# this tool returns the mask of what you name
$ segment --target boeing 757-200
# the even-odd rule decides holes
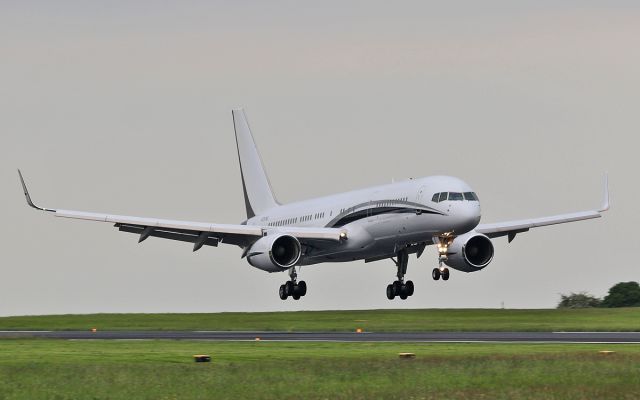
[[[18,171],[27,202],[31,207],[51,213],[55,216],[112,223],[118,230],[139,235],[139,242],[154,237],[193,243],[193,252],[205,246],[236,245],[242,249],[242,255],[251,266],[269,272],[289,272],[289,280],[278,289],[281,300],[291,297],[297,300],[308,292],[306,282],[297,280],[296,267],[331,262],[392,260],[397,268],[397,279],[386,287],[387,299],[398,298],[405,299],[414,293],[414,283],[405,279],[409,257],[413,253],[418,259],[429,245],[436,245],[439,266],[432,271],[433,280],[448,280],[450,275],[448,267],[468,273],[482,270],[492,261],[494,254],[492,239],[506,235],[510,243],[516,235],[537,227],[597,218],[609,208],[608,183],[605,175],[604,197],[600,209],[541,218],[486,224],[480,224],[481,212],[479,199],[471,187],[457,177],[433,176],[399,182],[288,204],[277,203],[243,110],[232,110],[247,219],[236,225],[136,217],[38,207],[32,202],[21,173]]]

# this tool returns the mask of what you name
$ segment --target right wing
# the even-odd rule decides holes
[[[120,231],[138,234],[140,243],[150,236],[186,242],[194,243],[193,251],[200,249],[203,245],[216,246],[220,243],[227,243],[247,247],[274,228],[239,224],[217,224],[205,222],[197,222],[128,216],[47,208],[37,206],[32,201],[21,173],[18,169],[19,175],[28,205],[36,209],[52,213],[57,217],[113,223]],[[346,230],[337,228],[323,228],[283,227],[278,230],[296,237],[303,243],[319,241],[339,241],[346,238]]]
[[[485,224],[481,224],[476,227],[475,231],[486,235],[491,238],[508,236],[509,243],[515,238],[516,234],[529,231],[532,228],[578,221],[596,218],[600,218],[604,212],[610,209],[608,185],[608,178],[605,174],[603,201],[599,210],[572,213],[553,216],[504,222]]]

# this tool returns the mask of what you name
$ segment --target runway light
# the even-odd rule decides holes
[[[361,333],[364,331],[360,328],[357,328],[356,331],[356,333]]]
[[[259,341],[262,339],[260,337],[256,337],[255,340],[255,341]]]
[[[98,330],[94,327],[95,328],[91,328],[91,332],[94,333],[98,332],[96,331]]]

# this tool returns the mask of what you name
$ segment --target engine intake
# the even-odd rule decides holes
[[[448,256],[445,264],[452,268],[465,272],[473,272],[478,271],[484,268],[492,261],[494,254],[494,248],[492,242],[486,235],[471,232],[455,238],[453,242],[449,247],[448,252]]]
[[[297,238],[289,235],[269,235],[261,238],[252,245],[247,254],[247,260],[253,267],[270,272],[277,272],[285,270],[297,264],[301,256],[301,245]]]

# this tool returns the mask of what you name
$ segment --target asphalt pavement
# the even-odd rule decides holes
[[[399,332],[388,333],[378,332],[283,332],[261,331],[98,331],[0,331],[0,338],[43,338],[77,340],[151,340],[155,339],[186,340],[239,341],[278,341],[345,342],[513,342],[558,343],[640,343],[640,332],[411,332],[407,333]]]

